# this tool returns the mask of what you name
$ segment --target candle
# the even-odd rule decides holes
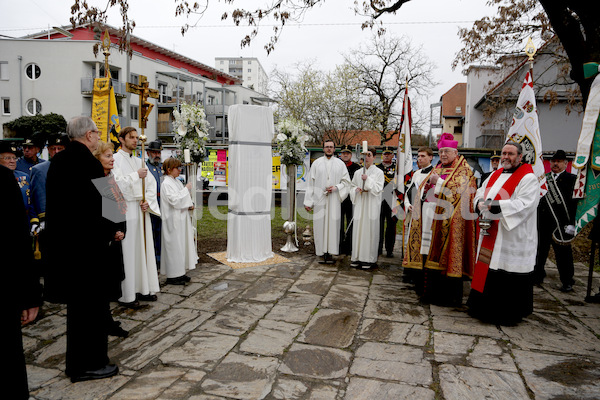
[[[363,141],[362,144],[362,154],[367,153],[368,149],[368,146],[367,141]]]
[[[190,163],[191,159],[190,154],[190,150],[188,149],[184,149],[184,159],[185,163]]]

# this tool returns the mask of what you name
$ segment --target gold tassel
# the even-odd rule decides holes
[[[36,260],[40,260],[41,258],[41,253],[39,249],[39,241],[38,236],[39,235],[35,234],[35,244],[34,259]]]

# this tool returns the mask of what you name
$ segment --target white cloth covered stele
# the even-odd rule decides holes
[[[268,107],[247,105],[234,105],[229,108],[229,117],[228,122],[230,143],[228,161],[228,214],[227,261],[232,262],[260,262],[273,257],[271,235],[272,156],[271,151],[271,144],[274,134],[274,126],[272,110]]]

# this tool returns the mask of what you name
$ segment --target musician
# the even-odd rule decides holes
[[[550,160],[551,166],[551,172],[546,174],[548,192],[540,201],[537,211],[538,239],[538,248],[534,276],[534,281],[537,285],[542,283],[546,274],[544,268],[551,244],[555,253],[557,266],[562,284],[560,290],[564,292],[573,292],[574,278],[574,272],[572,248],[569,242],[573,238],[576,207],[576,201],[573,197],[576,175],[566,172],[567,162],[566,153],[562,150],[557,150]]]

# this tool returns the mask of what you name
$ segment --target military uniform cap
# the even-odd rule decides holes
[[[48,138],[47,144],[48,146],[57,145],[64,145],[66,146],[69,142],[70,140],[68,136],[64,133],[54,133],[56,134],[51,134]]]
[[[17,147],[12,142],[8,141],[0,141],[0,153],[12,153],[16,155],[17,153]]]
[[[494,153],[491,155],[490,159],[492,160],[496,159],[500,159],[501,157],[495,150]]]
[[[351,146],[349,145],[342,145],[340,151],[341,152],[348,152],[352,153],[353,151]]]
[[[148,144],[147,150],[154,151],[160,151],[164,148],[162,148],[162,143],[160,140],[156,140],[151,142]]]
[[[393,154],[394,152],[394,147],[390,146],[384,146],[382,150],[382,154],[391,153]]]

